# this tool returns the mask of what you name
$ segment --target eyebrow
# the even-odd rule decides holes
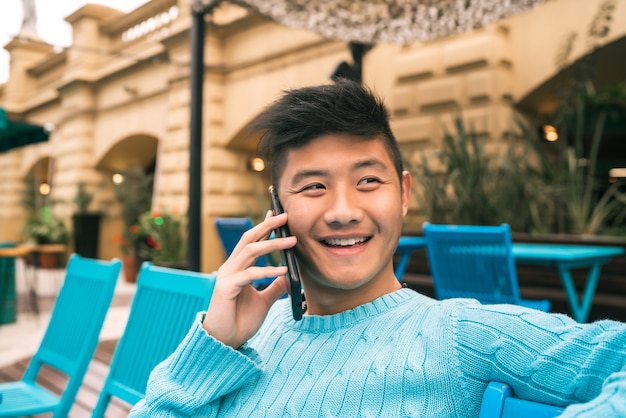
[[[328,177],[331,173],[327,170],[303,170],[296,173],[292,180],[292,184],[296,184],[308,178],[313,177]],[[382,170],[387,171],[387,168],[383,162],[378,159],[366,159],[368,160],[359,161],[351,166],[351,171],[355,171],[363,168],[374,167],[384,169]]]
[[[309,177],[327,177],[330,173],[326,170],[303,170],[296,173],[291,182],[293,184],[297,184]]]
[[[362,168],[373,167],[379,167],[384,170],[386,171],[387,169],[386,165],[380,160],[378,159],[370,159],[362,161],[361,161],[354,164],[353,169],[354,170]]]

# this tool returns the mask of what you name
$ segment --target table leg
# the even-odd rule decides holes
[[[601,264],[597,263],[590,267],[583,292],[582,298],[579,300],[571,273],[568,267],[560,263],[558,265],[559,273],[564,286],[573,317],[578,322],[583,323],[587,321],[591,307],[601,268]]]
[[[39,315],[38,297],[37,290],[37,264],[38,260],[36,260],[37,255],[34,255],[31,259],[32,264],[29,266],[24,260],[24,279],[26,287],[26,295],[27,305],[34,315],[38,317]]]
[[[401,257],[395,269],[394,273],[398,281],[401,281],[407,266],[410,259],[411,251],[408,251],[401,253]]]

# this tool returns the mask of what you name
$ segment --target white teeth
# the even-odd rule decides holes
[[[325,241],[330,245],[337,246],[351,246],[365,241],[365,238],[349,238],[347,239],[329,239]]]

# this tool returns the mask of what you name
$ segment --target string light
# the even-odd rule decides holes
[[[39,187],[39,192],[42,196],[46,196],[50,194],[51,188],[49,184],[44,182],[45,183],[41,183]]]
[[[546,140],[552,142],[557,141],[559,137],[555,127],[551,125],[544,125],[543,129],[544,131],[544,136]]]
[[[118,185],[124,182],[124,177],[122,174],[118,173],[114,173],[112,177],[112,180],[114,184]]]
[[[249,166],[252,171],[259,172],[263,171],[265,168],[265,163],[263,159],[262,158],[254,157],[256,158],[252,158],[249,162]]]

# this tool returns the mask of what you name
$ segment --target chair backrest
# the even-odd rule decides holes
[[[215,275],[156,266],[149,262],[144,262],[140,270],[135,294],[132,301],[126,326],[115,350],[107,377],[92,416],[103,417],[112,395],[132,405],[144,397],[148,378],[150,373],[154,367],[172,353],[186,335],[198,312],[205,310],[208,306],[212,295],[215,281]]]
[[[509,225],[505,224],[497,226],[449,225],[439,225],[424,223],[423,229],[427,244],[427,254],[436,297],[442,299],[457,297],[475,298],[484,303],[504,303],[519,304],[520,296],[512,248],[512,242]]]
[[[43,364],[48,365],[68,375],[68,382],[55,412],[55,416],[66,416],[71,407],[97,346],[100,332],[113,297],[116,283],[121,269],[121,262],[117,259],[106,261],[84,258],[74,253],[68,261],[65,277],[54,305],[48,325],[40,345],[31,360],[24,374],[23,381],[33,384]]]
[[[221,242],[227,257],[230,255],[245,232],[253,227],[253,224],[250,218],[246,217],[225,217],[223,218],[216,218],[215,223]],[[254,265],[264,267],[272,264],[264,257],[259,257]]]
[[[529,417],[536,418],[551,418],[563,414],[564,408],[552,405],[529,401],[521,399],[515,397],[513,392],[509,385],[498,382],[490,382],[483,396],[479,418],[525,418]]]

